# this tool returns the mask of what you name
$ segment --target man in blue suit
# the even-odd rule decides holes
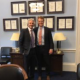
[[[41,73],[42,75],[41,71],[42,63],[42,59],[43,59],[46,65],[47,79],[48,80],[50,80],[50,74],[49,76],[50,68],[49,62],[50,64],[49,59],[49,55],[53,53],[53,41],[51,33],[51,30],[47,27],[44,26],[44,17],[40,16],[39,18],[38,16],[38,27],[37,27],[33,30],[35,31],[36,45],[37,56],[38,62],[38,67],[39,75],[38,80],[41,80]]]

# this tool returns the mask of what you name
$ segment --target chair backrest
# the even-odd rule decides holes
[[[1,56],[10,56],[10,52],[12,51],[12,47],[1,47]]]
[[[18,65],[9,64],[11,65],[5,64],[9,66],[4,66],[3,64],[0,68],[0,80],[26,80],[28,77],[25,79],[22,71],[21,67],[17,66]]]
[[[77,66],[77,80],[80,80],[80,62]]]

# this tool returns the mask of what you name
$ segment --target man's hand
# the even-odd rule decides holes
[[[52,54],[53,53],[53,49],[49,49],[49,54]]]

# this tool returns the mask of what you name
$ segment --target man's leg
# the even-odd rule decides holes
[[[30,50],[30,75],[33,79],[34,78],[34,74],[35,64],[34,60],[35,62],[35,48],[34,48]]]
[[[49,58],[49,54],[43,54],[44,61],[46,65],[46,68],[47,80],[50,80],[50,63]]]
[[[24,55],[24,68],[27,74],[29,75],[29,61],[28,63],[29,56],[28,55]]]
[[[36,48],[37,50],[36,49],[37,53],[35,54],[37,54],[38,66],[38,76],[39,74],[38,80],[41,80],[42,72],[41,70],[42,66],[42,54],[41,47],[39,46]]]

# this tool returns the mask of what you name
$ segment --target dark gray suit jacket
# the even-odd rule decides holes
[[[20,34],[19,41],[20,52],[23,53],[24,53],[28,54],[31,46],[31,40],[28,28],[26,29],[22,29]]]

